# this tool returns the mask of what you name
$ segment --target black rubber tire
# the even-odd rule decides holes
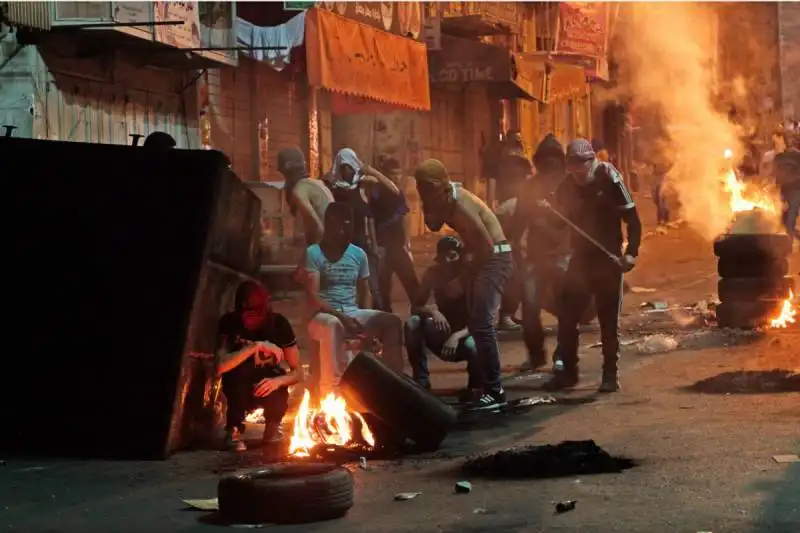
[[[724,258],[736,258],[754,255],[761,255],[776,258],[786,258],[792,253],[792,242],[786,234],[729,234],[720,237],[714,243],[714,252],[717,257]]]
[[[340,382],[341,391],[347,402],[363,406],[395,431],[399,435],[412,441],[425,450],[435,450],[457,423],[457,412],[439,398],[421,387],[406,375],[394,372],[381,361],[366,353],[360,353],[352,361],[342,376]]]
[[[718,297],[721,302],[746,302],[762,300],[782,300],[788,298],[791,292],[795,292],[795,282],[793,278],[787,276],[775,278],[723,278],[718,283]]]
[[[328,463],[299,462],[277,463],[257,468],[240,470],[223,476],[218,483],[218,501],[220,513],[226,522],[233,524],[285,524],[314,522],[339,518],[345,515],[354,504],[354,483],[352,475],[347,469]]]
[[[782,302],[777,300],[773,301],[762,300],[753,302],[723,302],[717,307],[716,311],[717,321],[720,327],[724,327],[742,329],[751,329],[767,325],[771,318],[774,318],[780,311]]]
[[[744,256],[735,258],[727,257],[718,259],[718,273],[721,278],[781,278],[787,275],[789,270],[788,260],[784,259],[773,259],[762,256]]]

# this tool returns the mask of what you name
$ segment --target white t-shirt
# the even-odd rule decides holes
[[[327,259],[317,243],[307,248],[306,259],[306,270],[310,273],[317,273],[320,277],[320,297],[336,310],[346,313],[358,310],[357,299],[357,281],[369,277],[370,273],[367,255],[360,247],[350,244],[340,259],[334,262]]]

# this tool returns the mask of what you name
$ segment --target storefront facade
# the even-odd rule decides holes
[[[180,148],[196,148],[200,146],[195,85],[197,68],[210,66],[236,64],[236,53],[201,50],[230,37],[230,21],[235,11],[234,2],[217,14],[201,9],[198,2],[113,3],[42,2],[30,7],[12,5],[9,9],[9,21],[23,29],[20,45],[27,44],[25,29],[30,28],[41,30],[32,46],[21,46],[19,56],[15,58],[17,72],[24,72],[0,87],[3,102],[27,102],[27,106],[18,105],[14,113],[5,112],[6,119],[19,127],[18,135],[47,139],[118,144],[130,144],[154,131],[164,131],[173,136]],[[167,20],[183,22],[175,25],[153,25]],[[126,26],[140,21],[143,26]],[[81,29],[93,25],[99,29]]]

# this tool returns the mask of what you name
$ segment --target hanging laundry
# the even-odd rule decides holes
[[[243,51],[243,53],[259,61],[268,62],[274,69],[281,71],[290,61],[291,49],[303,45],[305,28],[305,12],[301,12],[285,23],[278,26],[270,27],[257,26],[241,18],[237,18],[236,25],[236,33],[238,46],[246,47],[255,49]],[[275,47],[280,49],[257,49],[263,47]]]

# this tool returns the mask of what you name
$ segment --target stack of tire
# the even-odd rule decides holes
[[[722,327],[742,329],[752,329],[764,326],[779,314],[783,301],[795,291],[794,280],[788,276],[788,257],[791,253],[792,243],[786,234],[727,234],[718,238],[714,244],[714,251],[718,259],[718,273],[721,278],[718,283],[718,295],[720,302],[716,312],[718,324]]]

